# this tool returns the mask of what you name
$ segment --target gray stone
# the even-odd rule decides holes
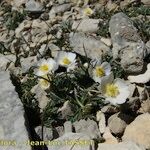
[[[145,114],[140,115],[130,124],[126,127],[124,134],[122,139],[124,140],[122,141],[133,141],[139,144],[144,146],[146,149],[150,149],[150,115],[149,113],[145,113]]]
[[[146,44],[147,50],[146,54],[149,55],[150,53],[150,39]]]
[[[53,132],[51,128],[48,128],[44,126],[43,129],[43,139],[44,141],[48,140],[52,140],[53,138]],[[41,140],[42,138],[42,126],[37,126],[35,129],[36,133],[40,138]]]
[[[14,55],[6,55],[0,54],[0,69],[1,71],[5,71],[7,68],[7,67],[14,66],[16,60],[16,56]],[[9,66],[7,66],[7,65],[8,65]]]
[[[109,149],[114,150],[146,150],[141,146],[137,145],[136,143],[130,142],[120,142],[122,143],[114,144],[107,144],[103,143],[98,145],[98,149],[96,150],[111,150]]]
[[[39,12],[43,11],[43,7],[41,3],[37,1],[33,0],[28,0],[25,5],[27,7],[25,8],[27,11],[34,12]]]
[[[96,139],[101,137],[100,132],[98,128],[98,126],[96,122],[92,120],[88,119],[89,120],[84,120],[76,121],[73,125],[75,129],[76,133],[85,133],[83,134],[87,135],[92,139]]]
[[[51,42],[48,46],[51,52],[52,57],[56,57],[58,53],[59,50],[60,52],[60,48],[54,44],[52,43]]]
[[[71,121],[67,121],[64,123],[64,127],[65,133],[72,132],[72,125]]]
[[[47,96],[47,92],[46,94],[45,90],[44,90],[40,87],[41,86],[37,84],[37,85],[34,86],[31,90],[31,92],[35,94],[35,98],[36,98],[39,104],[40,111],[44,111],[43,110],[47,105],[50,100]]]
[[[23,58],[20,60],[22,69],[22,72],[27,72],[32,66],[36,65],[37,60],[36,56],[30,56],[32,57]]]
[[[69,39],[71,47],[73,47],[73,49],[75,52],[80,54],[81,55],[86,56],[87,53],[87,56],[92,59],[98,59],[102,57],[100,56],[107,54],[110,50],[110,48],[103,43],[98,37],[96,40],[96,37],[85,35],[87,34],[81,33],[70,33],[70,37]],[[85,53],[86,51],[86,54]]]
[[[64,135],[64,127],[62,126],[57,126],[59,127],[55,127],[53,130],[53,132],[54,134],[53,133],[54,139],[55,139]]]
[[[134,119],[132,117],[122,113],[118,113],[113,115],[108,119],[108,127],[110,128],[111,132],[115,134],[116,135],[122,135],[127,125],[128,124]]]
[[[126,72],[131,73],[138,73],[142,71],[143,67],[143,60],[145,56],[146,47],[137,32],[137,29],[133,26],[133,22],[124,14],[122,13],[118,13],[113,16],[112,16],[110,21],[109,24],[112,42],[113,44],[113,48],[112,50],[114,59],[119,58],[121,59],[121,65]]]
[[[74,21],[72,27],[73,30],[78,31],[85,32],[94,33],[98,31],[99,27],[98,25],[100,20],[98,19],[84,19],[82,20]]]
[[[27,142],[29,140],[27,131],[25,125],[24,112],[23,107],[21,101],[18,96],[16,92],[15,93],[15,88],[12,84],[10,80],[10,77],[9,72],[0,72],[0,84],[2,88],[1,87],[0,94],[0,123],[1,121],[0,130],[0,139],[7,140],[7,141],[10,140],[15,142],[11,142],[10,146],[5,146],[5,150],[31,150],[31,148],[30,146],[25,144],[25,142]],[[14,147],[13,145],[14,143]]]
[[[48,144],[48,150],[94,150],[94,142],[91,140],[90,139],[87,135],[80,133],[67,133],[65,134],[61,137],[52,141],[49,143]]]
[[[68,3],[66,4],[65,4],[53,6],[49,13],[49,17],[52,18],[54,18],[56,14],[61,13],[63,13],[71,8],[72,4]]]
[[[150,6],[150,0],[141,0],[142,3],[146,5]]]
[[[118,112],[119,111],[118,108],[111,105],[106,105],[108,106],[105,106],[100,110],[104,113],[109,114],[113,114]]]

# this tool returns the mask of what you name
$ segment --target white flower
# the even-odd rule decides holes
[[[86,16],[91,16],[94,12],[91,8],[87,7],[88,8],[84,8],[83,11],[83,15]]]
[[[111,67],[109,63],[107,62],[103,62],[102,65],[99,61],[95,66],[92,71],[92,77],[95,82],[101,83],[102,79],[105,78],[105,77],[110,75],[111,73]]]
[[[45,90],[49,88],[50,86],[50,82],[47,75],[41,76],[44,77],[39,79],[39,84],[41,88]]]
[[[58,54],[56,59],[58,64],[61,66],[68,68],[67,69],[67,71],[74,70],[76,66],[76,54],[71,52],[68,52],[60,51]]]
[[[112,82],[108,81],[107,83],[105,79],[104,83],[105,81],[104,85],[103,82],[101,86],[103,86],[102,89],[102,93],[105,97],[105,99],[108,103],[109,102],[114,105],[121,104],[125,103],[126,101],[126,100],[130,94],[129,86],[127,84],[124,80],[117,78],[119,79],[116,79]]]
[[[38,64],[38,69],[35,70],[35,74],[39,76],[42,76],[47,74],[50,73],[55,72],[53,71],[57,70],[58,66],[56,62],[56,61],[51,58],[50,58],[46,60],[44,59],[42,59]]]

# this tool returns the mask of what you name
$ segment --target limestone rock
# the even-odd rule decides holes
[[[27,7],[25,8],[27,11],[34,12],[42,12],[43,8],[42,4],[40,2],[33,0],[28,0],[25,5]]]
[[[150,149],[150,114],[148,113],[144,114],[143,114],[137,117],[131,124],[126,127],[123,138],[122,137],[123,141],[133,141],[139,144],[144,146],[146,149]]]
[[[117,107],[110,105],[106,105],[108,106],[105,106],[100,110],[104,113],[109,114],[113,114],[118,112],[119,110],[118,111]]]
[[[105,138],[105,143],[110,144],[114,144],[118,143],[117,139],[111,134],[109,127],[106,127],[105,131],[103,135],[104,140]]]
[[[98,149],[96,150],[111,150],[109,149],[114,150],[146,150],[141,146],[137,145],[136,143],[130,142],[120,142],[122,143],[114,144],[107,144],[103,143],[98,145]]]
[[[44,109],[50,100],[47,96],[47,94],[39,85],[35,85],[31,90],[31,92],[35,94],[35,98],[37,99],[39,104],[39,108],[41,108],[41,111]]]
[[[84,32],[88,32],[93,33],[97,32],[99,28],[98,25],[100,20],[98,19],[82,19],[84,20],[75,21],[73,22],[72,29],[76,31]]]
[[[150,1],[148,0],[141,0],[142,3],[146,5],[150,6]]]
[[[139,112],[144,113],[150,113],[150,100],[148,98],[146,101],[142,101],[141,107],[139,111]]]
[[[63,119],[66,119],[73,114],[70,103],[71,102],[68,101],[64,102],[63,106],[59,108],[57,112],[60,112],[62,116]]]
[[[145,56],[144,55],[146,50],[145,45],[141,39],[142,38],[138,35],[137,30],[133,25],[133,22],[123,13],[118,13],[113,16],[112,16],[110,21],[109,24],[112,41],[113,45],[113,49],[112,50],[114,59],[119,58],[121,59],[121,65],[126,72],[131,73],[138,73],[142,71],[143,67],[143,60]]]
[[[60,137],[64,135],[64,127],[62,126],[58,126],[54,128],[53,131],[53,139],[59,138]]]
[[[55,14],[62,13],[63,13],[71,8],[72,5],[69,3],[65,4],[64,4],[53,6],[49,13],[49,17],[52,18],[53,18],[57,15]]]
[[[64,127],[65,133],[72,132],[72,125],[71,121],[67,121],[64,123]]]
[[[9,65],[14,66],[14,64],[16,60],[16,56],[14,55],[4,55],[0,54],[0,70],[4,70],[3,71],[7,69],[8,66],[7,65],[11,66]]]
[[[96,39],[95,37],[91,36],[87,36],[86,34],[82,33],[71,33],[69,38],[70,44],[73,48],[73,49],[75,52],[80,54],[81,55],[86,56],[87,53],[87,56],[92,59],[99,59],[102,55],[106,54],[110,51],[109,47],[104,44],[100,39]],[[85,53],[86,51],[86,54]]]
[[[20,60],[22,69],[23,73],[24,72],[28,71],[32,66],[36,65],[37,60],[36,56],[30,56],[32,57],[23,58]]]
[[[92,120],[88,119],[87,121],[85,120],[76,121],[73,125],[75,129],[76,133],[85,133],[83,134],[87,135],[92,139],[96,139],[102,137],[100,135],[100,131],[99,130],[96,122]]]
[[[115,134],[116,135],[122,135],[128,123],[129,124],[132,120],[133,118],[132,117],[125,114],[119,113],[112,115],[108,120],[108,127],[110,128],[111,132]]]
[[[0,71],[0,84],[2,88],[1,87],[0,94],[0,123],[1,121],[0,130],[0,139],[7,140],[16,141],[14,142],[15,146],[11,145],[7,147],[6,145],[5,150],[31,150],[31,148],[30,146],[23,143],[29,140],[27,131],[25,125],[24,112],[23,107],[21,101],[18,96],[15,90],[15,88],[12,84],[10,80],[10,76],[8,72],[6,72],[2,71],[1,73]]]
[[[100,111],[98,111],[96,115],[96,118],[99,123],[98,122],[100,133],[104,134],[103,133],[105,132],[106,124],[106,119],[104,113],[103,113]]]
[[[43,137],[44,141],[48,140],[52,140],[53,138],[53,132],[51,128],[48,128],[44,126],[43,129]],[[36,133],[40,138],[41,140],[42,138],[42,126],[37,126],[35,129]]]

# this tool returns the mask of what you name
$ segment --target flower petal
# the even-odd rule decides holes
[[[68,52],[68,57],[71,62],[75,62],[74,61],[76,57],[76,54],[74,53]]]
[[[107,62],[103,62],[101,65],[101,67],[105,70],[105,74],[108,75],[109,75],[111,71],[111,67],[109,63]]]
[[[100,89],[103,94],[105,93],[105,89],[107,84],[112,83],[114,79],[114,76],[112,72],[111,71],[110,75],[103,77],[101,81]]]

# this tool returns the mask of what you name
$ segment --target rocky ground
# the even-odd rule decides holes
[[[150,0],[50,0],[1,0],[0,3],[0,100],[0,150],[105,150],[145,150],[150,150]]]

